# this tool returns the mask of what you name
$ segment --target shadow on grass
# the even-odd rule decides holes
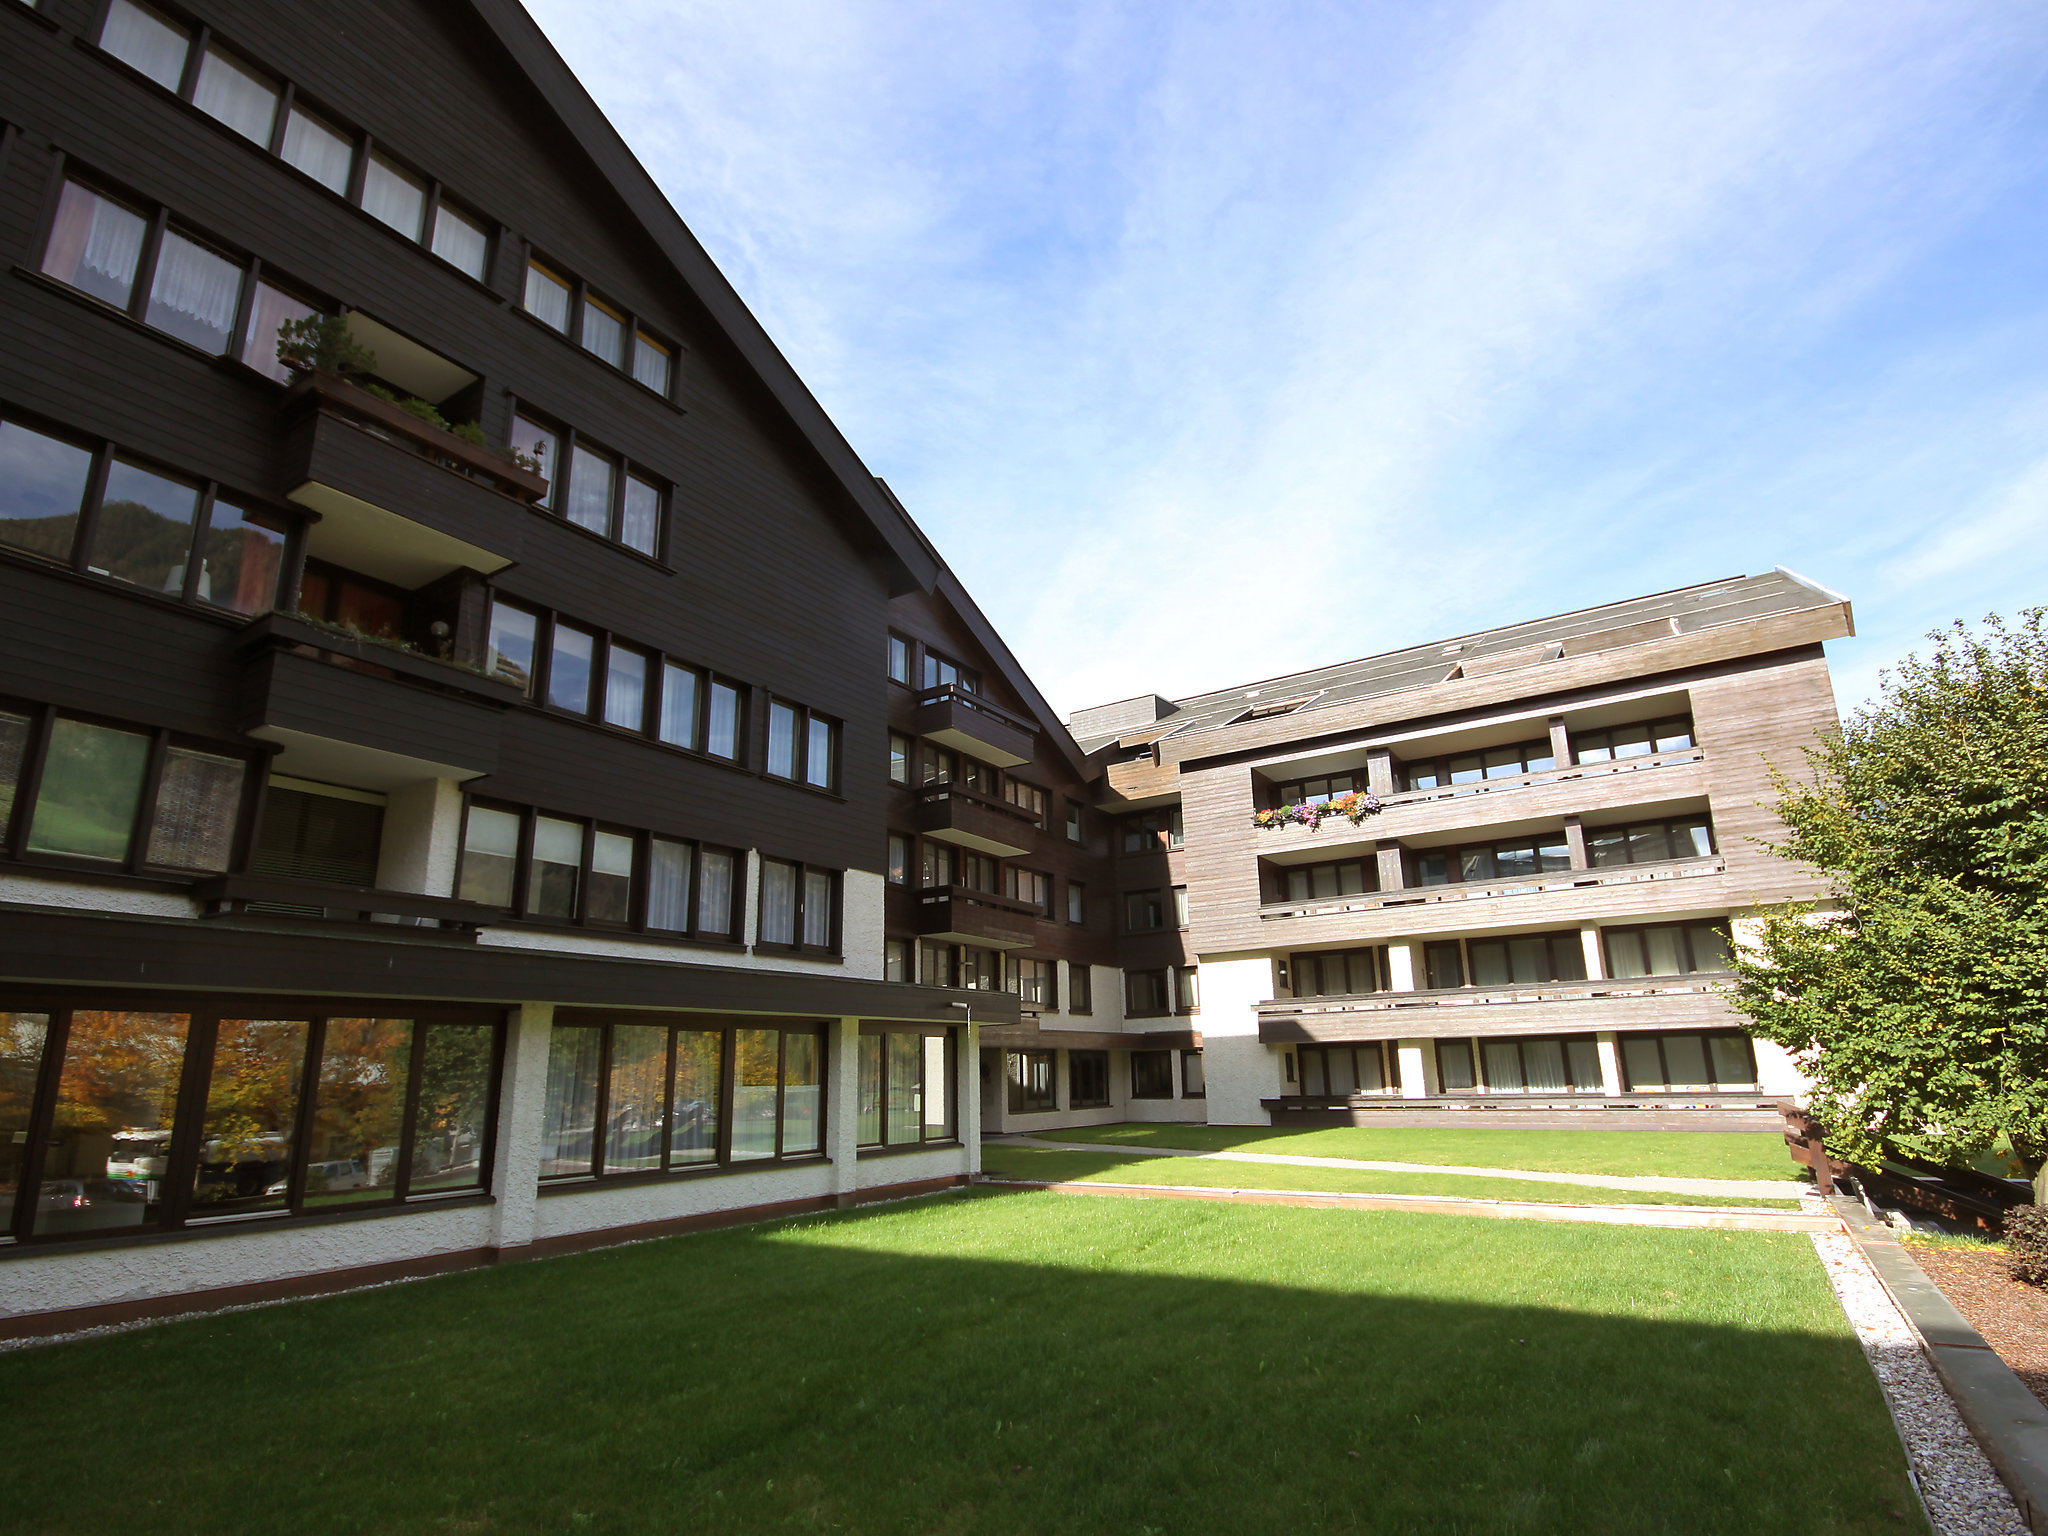
[[[2,1531],[27,1533],[848,1532],[1038,1533],[1381,1532],[1855,1532],[1923,1530],[1884,1405],[1803,1237],[1577,1229],[1390,1214],[1203,1207],[1023,1194],[941,1198],[835,1217],[716,1232],[0,1356],[0,1395],[12,1407]]]

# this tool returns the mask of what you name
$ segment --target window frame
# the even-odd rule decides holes
[[[1722,1087],[1716,1073],[1712,1040],[1731,1038],[1742,1041],[1750,1068],[1750,1075],[1745,1081],[1749,1094],[1761,1093],[1754,1039],[1741,1029],[1702,1029],[1698,1030],[1633,1030],[1621,1032],[1616,1041],[1616,1060],[1623,1092],[1630,1095],[1663,1096],[1703,1091],[1716,1094],[1744,1092],[1742,1088]],[[1701,1042],[1709,1083],[1704,1090],[1693,1086],[1671,1087],[1668,1055],[1664,1043],[1671,1037],[1694,1038]],[[1626,1044],[1631,1041],[1650,1041],[1656,1045],[1663,1076],[1663,1087],[1639,1086],[1628,1068]]]
[[[764,851],[756,861],[757,911],[756,937],[752,947],[755,953],[837,959],[842,958],[843,870],[780,857]],[[792,917],[795,942],[787,944],[763,940],[759,936],[766,900],[768,867],[773,864],[793,870],[793,900]],[[819,874],[827,876],[831,883],[829,939],[825,945],[813,945],[804,941],[809,898],[809,877]]]
[[[1113,1106],[1110,1053],[1107,1049],[1090,1049],[1070,1048],[1067,1053],[1068,1065],[1069,1108],[1074,1110],[1108,1108]],[[1089,1078],[1094,1079],[1099,1072],[1099,1091],[1084,1098],[1082,1094],[1082,1074],[1078,1069],[1085,1063],[1089,1068]]]
[[[1127,935],[1147,934],[1167,931],[1167,912],[1166,887],[1125,890],[1122,894],[1122,931]],[[1149,911],[1150,921],[1136,920]],[[1139,904],[1148,904],[1141,913]]]
[[[1014,1115],[1052,1113],[1059,1109],[1057,1052],[1051,1049],[1007,1050],[1003,1051],[1006,1113]]]
[[[793,716],[790,774],[785,775],[773,769],[770,744],[764,741],[761,775],[772,781],[833,796],[840,794],[843,747],[843,721],[773,692],[764,696],[763,713],[771,727],[778,709],[790,711]],[[811,731],[820,724],[827,730],[828,782],[820,784],[809,778]]]
[[[1484,784],[1490,780],[1518,777],[1531,773],[1554,771],[1559,767],[1550,738],[1545,736],[1417,758],[1396,760],[1394,766],[1401,793],[1460,789],[1464,786]],[[1521,752],[1520,765],[1512,772],[1493,773],[1484,765],[1486,755],[1511,750]],[[1477,759],[1480,765],[1476,778],[1454,778],[1450,763]],[[1432,784],[1416,785],[1412,779],[1425,773],[1435,778]],[[1530,766],[1531,762],[1543,756],[1549,759],[1547,766]],[[1542,748],[1541,753],[1530,753],[1530,748]]]
[[[535,267],[568,289],[564,327],[559,330],[526,306],[524,276],[518,298],[512,306],[580,353],[598,363],[642,391],[679,409],[676,399],[685,348],[661,326],[654,324],[624,301],[596,291],[587,280],[574,274],[571,265],[556,261],[530,240],[522,242],[522,273]],[[585,345],[583,339],[586,308],[594,305],[620,323],[621,355],[617,363]],[[658,390],[635,372],[640,337],[667,354],[666,388]]]
[[[1675,863],[1719,856],[1721,852],[1712,812],[1708,810],[1649,820],[1604,822],[1583,828],[1588,869],[1614,869],[1664,863]],[[1656,826],[1665,838],[1667,852],[1663,858],[1638,860],[1633,857],[1633,840],[1629,835],[1634,829]],[[1674,828],[1704,826],[1709,846],[1707,853],[1689,852],[1674,855],[1668,851],[1676,840]],[[1619,860],[1596,860],[1594,853],[1595,840],[1600,834],[1619,832],[1622,836],[1622,851],[1629,856]]]
[[[1087,962],[1069,961],[1067,965],[1066,990],[1066,1012],[1071,1015],[1092,1016],[1092,968]]]
[[[1206,1099],[1206,1067],[1203,1050],[1197,1048],[1183,1048],[1180,1052],[1180,1069],[1181,1097],[1185,1099]],[[1191,1088],[1189,1066],[1191,1060],[1195,1065],[1194,1079],[1199,1083],[1198,1087]]]
[[[1396,1097],[1400,1096],[1399,1053],[1397,1042],[1385,1040],[1351,1042],[1318,1042],[1301,1044],[1288,1057],[1288,1081],[1296,1084],[1294,1096],[1323,1099],[1348,1099],[1352,1097]],[[1330,1059],[1337,1052],[1348,1053],[1351,1059],[1350,1074],[1353,1087],[1348,1093],[1329,1092],[1331,1085]],[[1380,1082],[1379,1088],[1360,1088],[1359,1053],[1368,1053],[1376,1061]],[[1311,1065],[1323,1084],[1323,1093],[1312,1093],[1309,1089]]]
[[[1530,834],[1528,838],[1499,838],[1491,841],[1436,845],[1402,849],[1404,886],[1417,889],[1470,883],[1477,885],[1541,879],[1574,872],[1568,834],[1562,830]],[[1517,849],[1530,846],[1537,856],[1539,867],[1531,873],[1503,874],[1499,869],[1501,849]],[[1483,852],[1494,866],[1492,873],[1468,882],[1463,875],[1463,862],[1467,856]],[[1446,860],[1446,878],[1441,881],[1424,881],[1421,877],[1421,860],[1441,854]],[[1541,867],[1544,848],[1563,846],[1565,863],[1549,868]]]
[[[1696,716],[1689,710],[1684,713],[1623,722],[1608,726],[1577,729],[1567,726],[1567,734],[1575,765],[1619,762],[1660,755],[1662,751],[1686,751],[1699,747]],[[1613,750],[1613,737],[1617,732],[1645,726],[1651,735],[1649,752],[1617,756]],[[1683,721],[1689,746],[1661,749],[1656,746],[1660,727],[1672,725]],[[1589,748],[1581,744],[1595,739],[1602,738],[1601,744],[1590,749],[1607,755],[1589,758],[1582,754]]]
[[[864,1108],[860,1100],[860,1064],[856,1064],[856,1157],[960,1144],[959,1040],[956,1026],[913,1026],[862,1021],[856,1049],[865,1052],[867,1040],[880,1039],[880,1097],[877,1102],[878,1140],[862,1140],[858,1124]],[[930,1128],[930,1060],[922,1047],[919,1051],[919,1135],[912,1140],[891,1138],[888,1095],[890,1039],[896,1036],[915,1036],[921,1040],[942,1039],[944,1043],[942,1069],[948,1101],[949,1133],[933,1136],[925,1134]]]
[[[1130,968],[1124,971],[1125,1017],[1168,1017],[1173,1013],[1173,998],[1171,989],[1170,968],[1166,967]],[[1148,980],[1155,977],[1157,981],[1158,1000],[1156,1004],[1148,1000],[1142,1003],[1138,999],[1136,984],[1142,977]]]
[[[1706,968],[1699,965],[1692,930],[1703,927],[1713,927],[1719,932],[1725,953],[1732,959],[1735,947],[1729,918],[1722,917],[1713,919],[1644,924],[1626,923],[1600,927],[1602,969],[1607,979],[1621,981],[1650,980],[1661,977],[1729,974],[1731,967]],[[1638,938],[1648,954],[1648,934],[1658,931],[1674,931],[1685,958],[1686,969],[1674,972],[1645,971],[1629,977],[1618,976],[1614,961],[1611,936],[1626,935]]]
[[[610,447],[521,397],[508,395],[510,414],[540,431],[554,435],[556,464],[548,475],[549,490],[531,509],[557,523],[615,548],[667,568],[667,552],[670,546],[674,484],[640,461]],[[572,520],[568,510],[574,487],[579,453],[603,459],[611,468],[611,483],[605,499],[605,527],[603,532]],[[657,497],[653,549],[643,550],[625,539],[628,486],[635,480],[652,488]]]
[[[1119,842],[1120,856],[1130,857],[1182,850],[1184,846],[1184,828],[1181,808],[1177,805],[1132,813],[1122,817]]]
[[[1129,1056],[1130,1100],[1172,1100],[1175,1096],[1175,1071],[1172,1051],[1168,1049],[1148,1049],[1131,1049]],[[1148,1072],[1164,1069],[1164,1087],[1144,1085],[1141,1081],[1141,1061]]]

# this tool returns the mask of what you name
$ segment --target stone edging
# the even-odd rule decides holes
[[[2030,1529],[2038,1536],[2048,1536],[2048,1411],[1925,1274],[1887,1227],[1873,1220],[1859,1202],[1837,1194],[1831,1202],[1851,1236],[1921,1340],[1925,1352],[1963,1418],[2012,1495]]]

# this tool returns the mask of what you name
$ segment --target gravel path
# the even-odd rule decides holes
[[[1834,1289],[1886,1395],[1936,1536],[2029,1536],[2010,1494],[1969,1432],[1920,1347],[1919,1339],[1850,1237],[1814,1235],[1812,1239]]]

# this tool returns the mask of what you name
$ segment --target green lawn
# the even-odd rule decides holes
[[[1797,1180],[1804,1170],[1792,1162],[1778,1133],[1484,1128],[1465,1129],[1344,1127],[1312,1130],[1170,1124],[1122,1124],[1038,1133],[1048,1140],[1206,1151],[1238,1150],[1456,1166],[1475,1166],[1606,1175]]]
[[[1323,1192],[1406,1194],[1581,1204],[1663,1204],[1739,1206],[1797,1210],[1797,1198],[1772,1199],[1629,1191],[1457,1175],[1378,1172],[1199,1160],[1035,1149],[987,1144],[983,1150],[984,1171],[998,1176],[1055,1182],[1099,1182]]]
[[[1885,1406],[1805,1237],[1501,1222],[1448,1217],[989,1194],[942,1197],[837,1216],[702,1234],[0,1356],[0,1392],[12,1407],[2,1531],[49,1536],[752,1532],[1203,1535],[1207,1533],[1703,1533],[1924,1531]]]

